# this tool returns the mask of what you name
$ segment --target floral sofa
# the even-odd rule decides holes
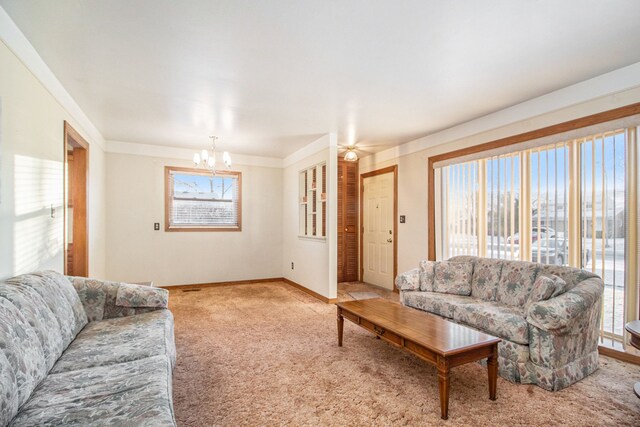
[[[0,283],[0,426],[72,425],[91,426],[106,425],[175,426],[172,402],[172,370],[175,364],[175,351],[172,314],[167,308],[168,292],[164,289],[66,276],[50,271],[18,276]]]
[[[598,335],[604,286],[602,280],[596,275],[580,269],[520,261],[510,261],[464,256],[458,256],[444,262],[421,261],[420,267],[399,275],[396,279],[401,301],[404,305],[429,312],[504,339],[499,345],[499,374],[512,382],[532,383],[548,390],[559,390],[576,382],[598,369]]]

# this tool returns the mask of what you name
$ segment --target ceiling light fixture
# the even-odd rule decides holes
[[[214,175],[220,170],[216,168],[216,145],[215,143],[218,138],[217,136],[210,136],[212,141],[210,150],[205,149],[200,152],[202,153],[195,153],[193,157],[193,161],[196,167],[203,167],[207,169]],[[227,151],[223,151],[223,162],[228,170],[231,166],[231,159],[230,155]]]
[[[349,147],[346,152],[344,156],[344,160],[347,161],[354,162],[358,160],[358,157],[354,147]]]

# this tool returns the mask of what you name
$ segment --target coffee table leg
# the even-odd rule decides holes
[[[438,359],[438,370],[439,390],[440,394],[441,416],[442,420],[447,420],[448,418],[449,389],[449,384],[450,380],[449,373],[449,365],[447,360],[443,357],[439,356]]]
[[[342,347],[343,335],[343,331],[344,319],[342,315],[342,309],[338,307],[337,310],[337,317],[338,337],[338,345]]]
[[[487,362],[488,371],[489,389],[490,400],[496,400],[497,383],[498,361],[498,356],[497,343],[493,347],[492,355],[488,357]]]

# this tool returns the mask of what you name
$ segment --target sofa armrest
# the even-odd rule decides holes
[[[598,325],[587,325],[587,320],[595,317],[590,315],[594,311],[600,313],[601,303],[604,287],[603,281],[597,276],[583,281],[567,292],[551,299],[531,304],[527,312],[527,322],[540,329],[559,335],[574,334],[585,330],[585,328],[596,327]]]
[[[398,275],[395,281],[396,287],[401,291],[415,291],[419,289],[419,280],[420,272],[419,268],[413,269]]]
[[[165,289],[148,286],[124,283],[120,283],[117,292],[115,305],[120,307],[141,308],[167,308],[168,306],[169,291]]]
[[[81,277],[69,277],[81,300],[89,321],[94,321],[137,314],[160,309],[168,308],[168,291],[164,289],[118,282],[113,282]]]

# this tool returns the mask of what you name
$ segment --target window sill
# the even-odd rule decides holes
[[[237,232],[242,230],[241,227],[177,227],[169,227],[165,228],[165,232]]]
[[[326,236],[312,236],[298,235],[298,238],[302,240],[308,240],[324,242],[326,241]]]

